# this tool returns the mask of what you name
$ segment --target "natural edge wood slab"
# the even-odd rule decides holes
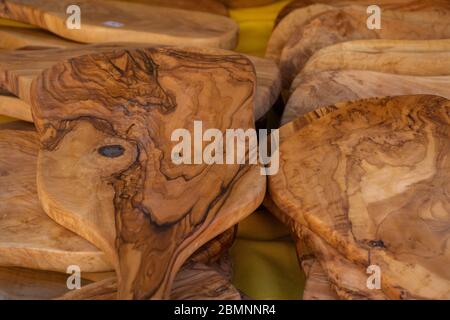
[[[104,254],[91,244],[74,233],[62,227],[50,219],[42,209],[38,200],[36,186],[36,167],[39,148],[38,138],[33,126],[22,122],[16,122],[0,125],[0,266],[13,266],[46,270],[65,272],[70,265],[78,265],[83,272],[95,272],[108,271],[113,269],[112,265],[108,262]]]
[[[450,238],[449,217],[450,212],[448,167],[450,144],[450,102],[442,97],[422,95],[362,100],[338,104],[308,114],[282,127],[280,151],[280,171],[275,175],[269,177],[269,189],[271,197],[279,208],[294,221],[318,235],[352,262],[365,266],[376,265],[381,268],[383,293],[392,298],[415,298],[448,299],[450,295],[450,275],[448,267],[450,256],[447,244]]]
[[[29,97],[31,82],[40,72],[58,62],[81,55],[123,48],[142,46],[142,44],[130,44],[119,43],[115,44],[89,45],[76,46],[72,45],[63,49],[53,48],[55,49],[24,51],[20,52],[16,51],[0,51],[0,85],[23,100],[29,103],[30,99]],[[256,92],[254,102],[254,109],[255,121],[261,118],[266,114],[276,101],[281,91],[281,76],[278,68],[274,62],[270,60],[252,56],[246,56],[252,63],[255,69],[257,80]],[[28,117],[27,111],[23,110],[23,103],[18,102],[8,99],[4,102],[0,98],[0,114],[17,117],[22,120],[31,121]],[[40,42],[30,39],[29,45],[38,46],[45,48],[53,45],[44,41]],[[19,114],[16,106],[21,106]],[[13,103],[9,107],[6,102]],[[22,35],[22,39],[27,37],[27,35]]]
[[[417,94],[425,94],[438,95],[450,99],[450,76],[423,77],[391,74],[372,71],[356,70],[341,70],[339,71],[327,71],[298,76],[291,87],[291,94],[284,110],[281,122],[285,124],[301,116],[318,108],[342,102],[376,97]]]
[[[170,139],[175,129],[183,128],[192,133],[195,120],[204,122],[206,126],[220,130],[253,128],[253,103],[256,81],[251,62],[243,56],[222,51],[166,48],[141,48],[86,55],[53,65],[33,81],[31,99],[35,124],[41,137],[42,148],[39,155],[37,181],[40,199],[47,214],[64,226],[89,240],[104,251],[113,263],[118,276],[118,299],[168,298],[174,275],[187,258],[200,246],[237,223],[255,210],[262,201],[265,190],[265,178],[257,165],[242,164],[176,165],[171,161],[172,149],[177,143]],[[115,150],[113,157],[101,150]],[[253,152],[246,146],[246,153]]]
[[[228,49],[232,49],[237,45],[238,28],[237,24],[229,18],[213,14],[153,6],[136,3],[98,0],[79,0],[75,3],[80,7],[81,15],[81,29],[66,28],[66,21],[68,17],[66,11],[67,7],[74,4],[72,0],[60,0],[56,1],[46,0],[1,0],[0,5],[0,17],[6,18],[35,25],[67,39],[84,43],[92,43],[111,42],[111,39],[120,39],[125,42],[157,43],[169,45],[214,47]]]

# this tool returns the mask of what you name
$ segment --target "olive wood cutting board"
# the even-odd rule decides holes
[[[201,46],[231,49],[237,45],[238,25],[230,18],[214,14],[153,6],[136,3],[99,0],[78,0],[76,4],[80,9],[80,28],[67,28],[66,23],[71,15],[66,12],[69,6],[74,5],[73,0],[1,0],[0,5],[0,17],[6,18],[38,26],[64,38],[83,43],[94,43],[111,42],[111,39],[119,39],[124,42],[159,43],[157,44],[188,46]]]
[[[348,6],[349,1],[341,5],[333,4],[315,3],[295,10],[286,16],[274,29],[269,39],[266,51],[266,57],[271,59],[279,63],[281,54],[286,44],[293,35],[301,33],[303,28],[314,19],[326,12],[334,11],[338,8],[344,8]],[[447,17],[450,5],[448,2],[439,0],[435,1],[421,1],[419,4],[416,0],[411,3],[401,1],[382,10],[382,20],[387,17],[395,17],[409,23],[419,23],[422,21],[431,21],[431,17],[435,16]],[[350,2],[355,9],[359,7],[362,12],[366,12],[368,5],[360,5]],[[362,22],[365,27],[367,18]]]
[[[130,45],[122,44],[109,44],[107,45],[88,45],[73,47],[65,49],[34,50],[30,51],[0,51],[0,85],[23,100],[29,103],[30,101],[29,95],[31,82],[41,71],[60,61],[80,55],[111,50],[113,48],[127,47]],[[257,81],[256,93],[254,99],[254,112],[255,120],[262,118],[269,110],[277,100],[281,90],[281,76],[278,68],[274,62],[266,59],[250,56],[246,56],[252,63],[255,69]],[[15,102],[10,99],[5,99],[0,95],[0,114],[16,117],[20,119],[30,121],[29,113],[25,112],[23,103]],[[43,48],[52,45],[44,41],[41,44]],[[37,42],[30,42],[30,45],[36,46]],[[14,106],[8,109],[8,102]],[[137,43],[132,46],[139,46]]]
[[[312,55],[321,49],[334,44],[353,40],[370,39],[420,40],[443,39],[450,38],[450,4],[447,10],[442,9],[438,11],[426,14],[418,21],[410,21],[409,16],[416,15],[416,12],[404,12],[400,15],[398,11],[383,10],[382,17],[382,28],[370,30],[366,24],[367,14],[364,7],[354,6],[348,6],[323,13],[292,35],[283,48],[280,59],[280,68],[284,87],[288,88],[293,79],[302,69]]]
[[[16,97],[7,95],[0,95],[0,115],[4,115],[10,117],[30,122],[34,121],[32,119],[31,108],[29,104]]]
[[[166,48],[138,48],[86,55],[58,63],[43,72],[33,81],[31,99],[35,124],[41,138],[41,148],[38,161],[37,180],[39,196],[45,211],[56,221],[92,242],[104,252],[113,263],[118,277],[118,299],[168,298],[175,274],[187,258],[203,244],[236,224],[255,210],[262,201],[265,191],[265,178],[257,165],[241,164],[174,164],[171,159],[175,142],[171,141],[171,133],[180,127],[193,134],[194,120],[203,121],[205,126],[220,130],[253,128],[253,102],[256,80],[251,62],[243,56],[222,51]],[[256,152],[246,147],[246,154]]]
[[[319,50],[309,59],[299,75],[304,74],[336,70],[368,70],[398,74],[418,76],[443,76],[450,75],[450,40],[383,40],[357,40],[336,44]]]
[[[94,282],[82,278],[81,285],[81,289],[69,290],[67,287],[67,280],[70,275],[56,272],[49,272],[20,268],[6,268],[0,268],[0,300],[47,300],[51,299],[70,300],[115,300],[117,293],[117,285],[114,277]],[[174,300],[205,300],[209,299],[224,300],[240,300],[240,294],[233,286],[230,281],[213,268],[199,263],[183,266],[176,276],[170,298]]]
[[[42,209],[37,196],[36,183],[36,169],[39,146],[38,138],[33,125],[20,122],[0,125],[0,266],[14,266],[53,271],[66,272],[68,265],[78,265],[83,272],[96,272],[113,270],[112,266],[107,260],[104,254],[91,244],[74,233],[68,230],[51,220]]]
[[[338,71],[327,71],[298,76],[291,87],[291,94],[285,107],[282,119],[282,125],[318,108],[342,102],[376,97],[417,94],[428,94],[441,96],[450,99],[450,76],[444,76],[426,77],[402,75],[383,73],[374,71],[352,70],[342,70]]]
[[[341,103],[309,113],[282,127],[280,134],[280,169],[277,174],[269,177],[269,191],[274,203],[299,226],[305,226],[354,263],[363,266],[376,265],[381,268],[383,292],[389,297],[446,299],[450,298],[450,275],[449,271],[450,253],[446,244],[449,240],[449,188],[448,167],[450,143],[450,102],[442,97],[421,95],[361,100]]]

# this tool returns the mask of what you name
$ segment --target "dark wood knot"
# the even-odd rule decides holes
[[[120,145],[106,145],[108,146],[104,146],[98,149],[99,154],[100,154],[105,157],[111,158],[115,158],[119,157],[123,155],[125,151],[125,148]]]

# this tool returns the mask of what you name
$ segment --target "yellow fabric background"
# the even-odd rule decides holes
[[[304,283],[304,275],[300,269],[296,256],[294,244],[290,238],[288,230],[267,212],[258,211],[239,224],[237,239],[231,251],[235,271],[233,281],[236,287],[251,298],[262,299],[301,299]],[[240,24],[240,37],[236,51],[264,57],[266,45],[271,33],[274,19],[281,8],[290,1],[285,0],[267,6],[230,10],[230,16]],[[30,26],[0,18],[0,25],[9,25],[26,27]],[[13,120],[12,119],[0,116],[0,123]]]

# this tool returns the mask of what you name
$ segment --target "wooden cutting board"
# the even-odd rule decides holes
[[[366,25],[367,13],[365,7],[355,6],[348,6],[321,14],[291,36],[283,48],[280,59],[280,68],[284,87],[288,88],[293,79],[302,69],[314,53],[321,49],[334,44],[354,40],[366,39],[425,40],[450,38],[450,4],[447,10],[443,9],[426,14],[418,21],[409,18],[416,16],[417,12],[401,12],[393,10],[383,10],[382,17],[382,29],[369,30]]]
[[[233,48],[237,45],[238,25],[230,18],[207,13],[160,7],[127,2],[98,0],[80,0],[75,3],[80,7],[81,28],[77,29],[67,28],[66,23],[70,16],[66,11],[69,6],[74,4],[72,0],[61,0],[57,1],[47,0],[3,0],[0,5],[0,17],[6,18],[34,25],[68,39],[84,43],[97,43],[110,42],[113,38],[125,42],[155,43],[169,45],[215,47],[229,49]]]
[[[38,138],[33,126],[22,122],[13,123],[0,125],[0,262],[0,266],[15,266],[45,270],[65,272],[70,265],[78,265],[83,272],[96,272],[112,270],[112,266],[107,260],[104,254],[91,244],[74,233],[64,228],[50,219],[41,208],[37,195],[36,186],[36,166],[39,147]]]
[[[23,100],[30,103],[29,91],[32,80],[43,70],[50,67],[57,62],[81,55],[111,50],[113,48],[129,47],[131,45],[123,44],[93,45],[86,45],[61,49],[22,51],[10,52],[12,51],[0,51],[0,86],[4,86],[8,91],[18,96]],[[267,113],[277,100],[281,90],[281,76],[278,68],[274,62],[266,59],[250,56],[246,56],[252,63],[255,69],[257,80],[257,84],[256,93],[254,101],[254,112],[255,120],[261,119]],[[30,121],[29,113],[24,110],[23,103],[13,101],[10,99],[3,99],[0,95],[0,114],[16,117],[20,119]],[[44,48],[53,45],[43,40],[40,45]],[[29,45],[37,46],[37,44],[34,40],[30,39]],[[8,102],[12,104],[14,108],[8,109]],[[143,46],[134,43],[132,46]]]
[[[61,273],[40,271],[20,268],[0,268],[0,300],[47,300],[51,299],[74,300],[111,300],[116,298],[117,287],[115,278],[111,278],[94,282],[83,279],[81,283],[81,289],[69,291],[67,287],[67,279],[69,275]],[[240,300],[240,294],[232,285],[232,284],[217,271],[210,267],[201,264],[185,265],[176,276],[173,289],[171,293],[171,299],[178,300],[190,299],[195,300],[215,299],[220,300]]]
[[[287,43],[292,36],[299,33],[307,24],[320,15],[326,12],[333,11],[337,8],[347,7],[349,3],[352,3],[354,7],[360,7],[364,13],[367,9],[367,5],[355,5],[353,2],[345,2],[341,5],[337,4],[331,4],[317,3],[303,7],[293,11],[280,22],[273,31],[267,45],[266,53],[266,57],[272,59],[278,63],[282,52]],[[382,20],[387,16],[384,13],[389,11],[394,12],[397,17],[412,23],[418,23],[436,14],[448,12],[450,4],[443,0],[421,1],[420,4],[418,0],[410,3],[401,1],[382,8]],[[366,18],[362,23],[366,25]]]
[[[269,177],[269,192],[276,205],[296,223],[306,226],[351,261],[361,265],[378,265],[382,272],[382,288],[387,296],[402,298],[422,298],[445,299],[450,297],[450,276],[449,272],[450,252],[445,248],[449,238],[449,194],[448,162],[450,122],[449,118],[450,102],[443,97],[417,95],[363,100],[339,104],[310,113],[282,127],[280,151],[280,171],[275,175]]]
[[[306,273],[306,279],[304,291],[302,300],[338,300],[339,298],[333,290],[326,274],[318,261],[312,258],[311,264]]]
[[[251,62],[243,56],[222,51],[196,51],[192,49],[151,48],[145,49],[114,50],[108,53],[87,55],[54,65],[36,78],[33,83],[31,97],[35,124],[40,134],[42,147],[38,162],[37,184],[41,201],[47,214],[66,227],[81,235],[103,250],[113,262],[119,278],[119,298],[168,298],[173,277],[184,261],[200,246],[237,223],[255,210],[262,201],[265,190],[265,179],[257,165],[221,164],[176,165],[171,161],[172,148],[177,144],[170,139],[175,129],[182,128],[193,135],[194,120],[203,121],[208,128],[245,130],[253,128],[253,100],[256,80]]]
[[[318,108],[342,102],[375,97],[418,94],[429,94],[438,95],[450,99],[450,76],[423,77],[391,74],[372,71],[352,70],[342,70],[338,71],[328,71],[298,76],[292,85],[291,90],[291,94],[284,110],[282,121],[282,125],[300,116],[312,111]]]
[[[450,75],[450,40],[355,40],[334,45],[324,48],[315,53],[308,61],[302,70],[301,74],[316,73],[323,71],[338,70],[369,70],[390,73],[418,76],[441,76]]]
[[[323,0],[293,0],[283,7],[278,14],[274,24],[275,28],[287,15],[296,10],[314,4],[320,3],[334,6],[338,8],[344,6],[357,4],[367,6],[375,4],[379,6],[382,12],[385,10],[400,9],[408,8],[412,11],[420,11],[429,7],[430,3],[440,7],[447,6],[450,4],[445,0],[429,0],[425,1],[421,0],[378,0],[375,2],[371,0]]]
[[[4,115],[10,117],[30,122],[34,121],[32,119],[31,108],[29,104],[25,102],[20,99],[13,96],[4,95],[0,95],[0,115]]]

